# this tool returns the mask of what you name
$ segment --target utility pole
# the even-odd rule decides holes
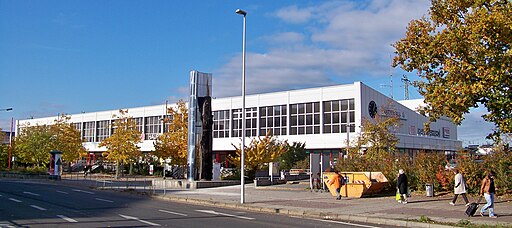
[[[410,85],[410,81],[406,75],[403,75],[402,79],[401,80],[404,84],[404,100],[409,100],[409,96],[408,87]]]
[[[381,84],[381,87],[389,87],[390,89],[390,98],[393,99],[393,80],[392,71],[392,67],[390,67],[389,75],[390,77],[390,81],[389,85],[383,84]],[[390,58],[392,62],[391,56],[390,54]]]

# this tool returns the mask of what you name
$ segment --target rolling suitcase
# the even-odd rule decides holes
[[[481,196],[478,201],[475,203],[476,202],[470,203],[470,204],[467,208],[465,212],[465,214],[469,217],[473,217],[476,212],[479,206],[478,206],[482,198]]]

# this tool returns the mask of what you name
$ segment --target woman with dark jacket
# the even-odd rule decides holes
[[[400,169],[397,181],[397,186],[399,193],[401,197],[401,200],[397,201],[400,203],[407,204],[407,200],[408,184],[407,177],[403,169]]]

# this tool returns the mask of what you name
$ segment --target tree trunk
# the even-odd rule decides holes
[[[118,179],[119,174],[119,170],[120,166],[118,161],[116,161],[116,168],[115,179]]]

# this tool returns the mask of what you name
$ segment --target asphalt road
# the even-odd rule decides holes
[[[297,218],[280,215],[248,212],[155,200],[148,197],[134,194],[106,191],[102,191],[76,186],[67,186],[49,183],[40,183],[36,182],[0,180],[0,227],[132,227],[168,226],[173,227],[242,227],[246,228],[257,227],[378,227],[370,224],[357,224],[334,221]]]

